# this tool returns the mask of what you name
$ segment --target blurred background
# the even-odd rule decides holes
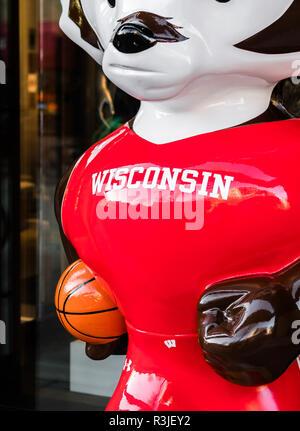
[[[83,349],[64,330],[57,319],[53,302],[56,285],[61,273],[68,265],[63,251],[55,218],[53,201],[56,185],[71,163],[92,144],[107,135],[133,117],[137,112],[139,103],[115,88],[103,75],[100,68],[79,48],[63,35],[58,26],[61,7],[59,0],[0,0],[0,138],[1,142],[0,233],[1,260],[0,271],[0,320],[6,323],[6,344],[0,344],[0,407],[42,410],[104,410],[111,393],[103,376],[118,375],[121,364],[111,360],[105,364],[85,362]],[[293,85],[289,80],[279,84],[276,90],[276,97],[294,116],[300,116],[300,85]],[[86,383],[95,379],[94,375],[97,381],[97,388],[92,388]]]
[[[54,292],[60,275],[68,265],[62,248],[54,211],[54,197],[56,185],[69,166],[92,144],[117,128],[134,116],[138,108],[138,102],[115,88],[103,75],[100,68],[79,48],[63,35],[58,26],[61,8],[59,0],[0,0],[0,60],[6,64],[6,81],[0,84],[1,194],[0,214],[1,218],[1,253],[0,320],[6,323],[6,345],[0,345],[0,405],[15,408],[46,410],[103,410],[110,398],[71,391],[71,381],[70,344],[73,340],[60,325],[53,304]],[[109,395],[109,390],[100,387],[97,392]],[[94,368],[102,365],[97,363]]]

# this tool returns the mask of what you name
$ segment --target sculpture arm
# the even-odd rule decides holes
[[[77,161],[75,161],[58,183],[56,190],[55,197],[55,212],[60,231],[61,238],[63,245],[69,264],[79,259],[79,257],[75,249],[64,233],[62,225],[61,212],[62,204],[65,191],[70,176],[72,172]],[[99,345],[95,345],[86,343],[86,353],[88,357],[94,360],[103,360],[113,354],[118,355],[122,355],[126,354],[127,350],[128,342],[128,338],[127,333],[115,341],[110,343]]]
[[[247,386],[255,386],[269,383],[279,378],[300,353],[300,341],[295,336],[295,329],[300,323],[300,261],[273,275],[248,277],[229,280],[211,286],[201,296],[198,306],[198,328],[199,340],[206,361],[217,373],[230,382]]]

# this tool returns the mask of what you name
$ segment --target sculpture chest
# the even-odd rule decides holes
[[[272,273],[299,258],[300,225],[299,220],[300,209],[298,168],[300,160],[300,122],[295,120],[233,128],[162,145],[155,145],[139,137],[125,126],[103,141],[90,148],[78,162],[70,178],[64,197],[62,216],[64,231],[80,256],[98,277],[105,279],[127,321],[135,328],[161,334],[183,334],[196,333],[196,315],[199,296],[208,285],[228,278],[257,273]]]

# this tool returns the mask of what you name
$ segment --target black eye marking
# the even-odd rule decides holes
[[[113,8],[116,6],[116,0],[108,0],[109,5],[112,9]]]
[[[277,20],[264,29],[245,40],[235,45],[235,47],[252,52],[263,54],[282,54],[295,53],[300,51],[300,28],[299,24],[300,8],[300,4],[299,0],[295,0],[283,15]]]
[[[232,0],[215,0],[218,2],[222,3],[226,3]]]

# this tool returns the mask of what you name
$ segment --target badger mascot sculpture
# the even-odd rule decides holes
[[[126,323],[126,334],[107,344],[87,343],[86,352],[92,358],[101,359],[126,350],[127,358],[118,386],[106,410],[300,410],[299,330],[300,322],[300,120],[291,117],[284,108],[271,102],[272,91],[280,80],[299,75],[300,45],[300,0],[61,0],[62,10],[60,25],[63,31],[102,65],[105,75],[118,87],[142,102],[136,117],[104,140],[88,149],[64,177],[57,188],[56,209],[70,262],[79,257],[92,272],[96,280],[104,280]]]

